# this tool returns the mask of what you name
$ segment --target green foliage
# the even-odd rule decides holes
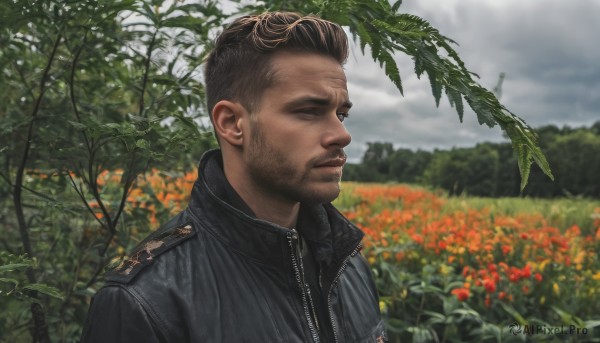
[[[129,192],[139,175],[152,166],[192,163],[191,155],[214,145],[213,137],[196,121],[204,115],[204,87],[199,77],[201,64],[210,44],[210,30],[218,26],[225,17],[212,1],[190,6],[175,2],[163,7],[151,2],[123,0],[119,1],[89,0],[80,2],[62,1],[10,1],[0,7],[3,19],[0,23],[0,64],[3,81],[0,85],[0,192],[3,208],[0,219],[7,232],[2,241],[6,250],[14,254],[25,253],[39,262],[39,268],[20,271],[22,278],[2,278],[9,283],[18,280],[11,294],[32,294],[31,299],[49,309],[50,335],[59,341],[75,341],[99,275],[119,244],[130,248],[129,233],[123,221],[131,224],[144,219],[125,215],[123,210]],[[2,298],[0,304],[10,309],[0,324],[0,341],[22,341],[31,327],[44,327],[39,317],[20,310],[14,299]],[[107,185],[100,184],[99,178],[107,170],[123,171]],[[51,294],[55,299],[38,296]],[[46,338],[33,337],[45,343]]]
[[[21,299],[25,299],[31,301],[36,301],[36,299],[30,298],[26,294],[33,292],[37,292],[60,299],[64,298],[58,289],[44,284],[35,283],[33,284],[18,279],[23,275],[17,272],[22,272],[30,268],[34,268],[38,265],[35,260],[30,259],[25,256],[14,256],[5,252],[0,252],[0,283],[7,287],[8,289],[1,292],[2,296],[12,296]],[[11,277],[7,277],[7,273]]]

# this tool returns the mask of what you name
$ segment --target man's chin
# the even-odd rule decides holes
[[[312,189],[309,188],[305,189],[304,196],[302,202],[309,203],[317,204],[330,203],[338,197],[340,193],[340,189],[339,182],[326,182],[328,183],[321,184],[316,187]]]

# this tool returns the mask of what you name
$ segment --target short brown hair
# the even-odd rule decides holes
[[[272,83],[273,73],[270,67],[270,55],[276,51],[287,50],[296,50],[321,54],[332,57],[341,64],[345,64],[348,54],[348,44],[346,35],[339,25],[314,16],[304,16],[290,12],[269,12],[259,15],[244,16],[237,19],[220,34],[213,50],[208,57],[205,68],[205,78],[207,105],[210,114],[216,102],[226,99],[238,101],[251,113],[256,110],[265,89]]]

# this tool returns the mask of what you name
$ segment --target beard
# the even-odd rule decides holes
[[[325,155],[310,159],[304,164],[299,165],[291,159],[285,150],[267,142],[258,124],[252,121],[252,134],[245,162],[253,182],[265,192],[290,201],[314,204],[328,203],[337,198],[340,192],[339,183],[342,176],[333,174],[321,175],[315,175],[311,172],[316,162],[345,155],[342,149],[338,149]]]

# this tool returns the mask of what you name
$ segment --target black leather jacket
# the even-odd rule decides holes
[[[93,299],[82,336],[82,342],[287,342],[318,342],[319,338],[311,294],[306,287],[302,263],[297,250],[299,233],[247,215],[222,199],[230,199],[231,186],[227,183],[220,166],[220,151],[214,150],[204,155],[200,164],[200,176],[194,186],[189,207],[139,245],[131,257],[106,276],[106,283]],[[336,342],[385,342],[386,338],[379,310],[377,293],[369,267],[359,252],[363,234],[331,205],[310,206],[302,204],[299,218],[303,223],[300,233],[309,246],[320,266],[319,281]]]

